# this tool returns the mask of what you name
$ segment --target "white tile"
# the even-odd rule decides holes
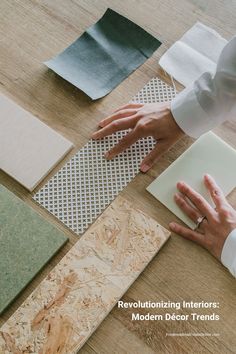
[[[20,183],[31,192],[40,182],[66,154],[73,146],[73,144],[29,113],[16,104],[4,95],[0,95],[0,168]]]

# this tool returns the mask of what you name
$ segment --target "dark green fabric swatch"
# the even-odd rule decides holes
[[[66,242],[68,238],[55,227],[40,216],[31,208],[0,184],[0,314],[15,298],[49,260],[62,246]]]
[[[62,77],[83,91],[93,99],[97,99],[106,95],[139,66],[145,62],[162,43],[140,27],[121,15],[110,9],[108,9],[100,20],[95,24],[89,28],[72,44],[60,54],[44,63]]]

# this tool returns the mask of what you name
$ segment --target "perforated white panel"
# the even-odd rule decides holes
[[[171,86],[168,85],[163,81],[158,78],[152,78],[134,97],[131,102],[149,103],[162,102],[170,101],[171,100],[175,97],[176,93],[175,89]]]
[[[155,146],[155,141],[151,138],[141,139],[131,147],[111,161],[107,161],[104,157],[105,152],[114,146],[128,131],[122,131],[100,140],[91,140],[81,149],[49,180],[47,184],[38,191],[33,197],[39,204],[45,208],[78,235],[83,233],[87,228],[99,215],[129,182],[135,177],[139,170],[139,166],[142,160],[151,150]],[[153,78],[131,101],[144,103],[161,102],[173,99],[176,93],[174,89],[166,84],[158,78]]]

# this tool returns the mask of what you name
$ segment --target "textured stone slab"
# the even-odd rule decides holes
[[[135,209],[123,197],[118,197],[96,221],[40,285],[7,322],[3,326],[0,331],[0,352],[6,354],[13,353],[76,353],[134,281],[160,249],[169,236],[169,232],[152,219],[142,212]]]
[[[55,253],[66,241],[67,237],[56,228],[41,217],[31,208],[0,184],[0,313],[10,304],[19,293],[32,279],[36,274],[49,260]]]
[[[31,192],[40,182],[72,148],[73,144],[53,130],[31,114],[3,95],[0,95],[0,168],[20,183]]]

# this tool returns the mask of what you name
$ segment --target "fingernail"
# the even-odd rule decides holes
[[[140,168],[141,172],[145,173],[146,172],[150,169],[150,166],[146,164],[143,164],[143,166],[142,164]]]
[[[177,193],[174,195],[174,197],[177,201],[180,197]]]
[[[104,156],[105,156],[105,158],[109,160],[111,157],[111,155],[109,151],[107,152],[106,152]]]
[[[99,124],[100,127],[103,127],[104,125],[104,121],[101,121]]]
[[[171,222],[169,225],[170,229],[174,230],[176,226],[174,222]]]
[[[183,187],[184,183],[183,181],[179,181],[177,184],[177,188],[179,188]]]
[[[210,178],[212,177],[208,174],[205,174],[204,177],[208,179],[209,178]]]
[[[95,131],[92,135],[92,139],[96,139],[98,135],[97,131],[96,133]]]

